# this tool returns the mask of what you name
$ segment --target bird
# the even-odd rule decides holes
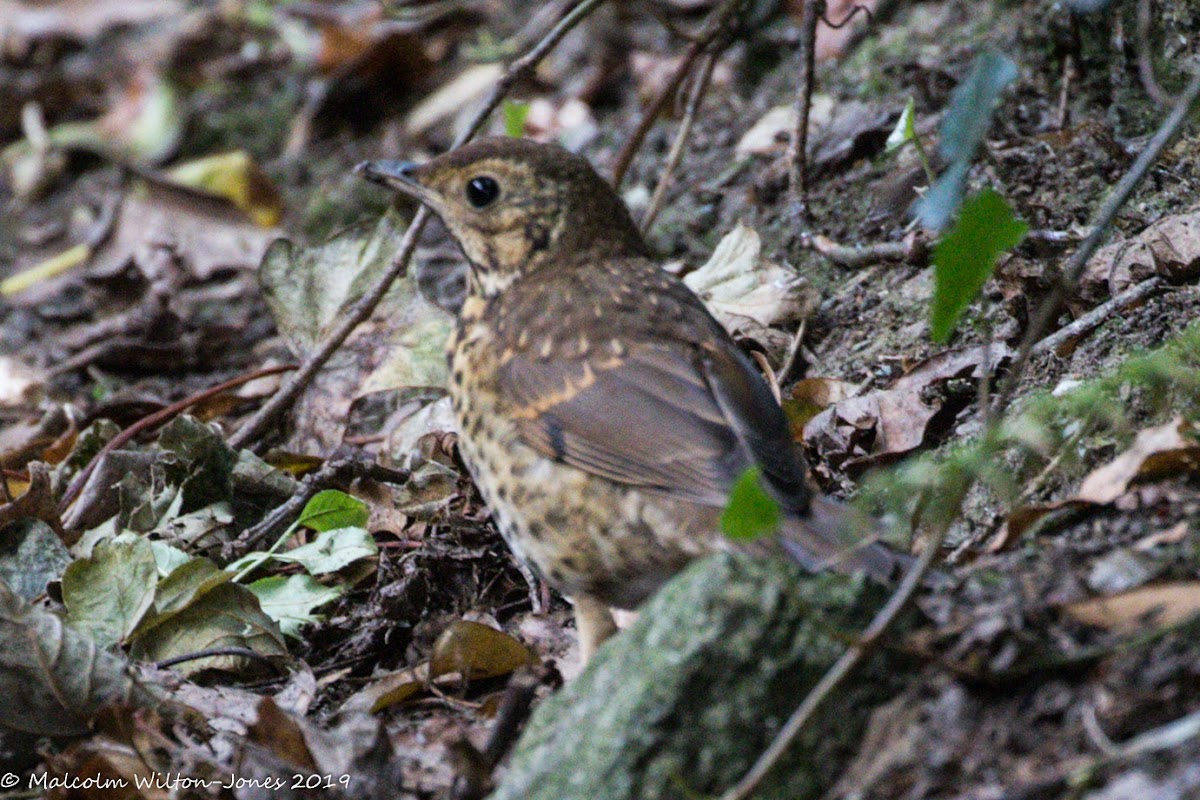
[[[477,139],[423,163],[386,160],[364,162],[355,169],[362,176],[421,202],[440,217],[468,260],[468,289],[448,346],[449,392],[459,429],[459,452],[513,554],[573,604],[581,659],[585,664],[616,628],[610,609],[635,609],[693,560],[714,552],[738,549],[785,553],[807,568],[866,572],[877,580],[892,581],[903,558],[870,535],[848,543],[843,525],[850,516],[846,507],[808,491],[804,461],[797,451],[784,413],[760,371],[683,281],[664,270],[617,193],[583,157],[551,144],[509,136]],[[721,534],[720,517],[734,485],[749,469],[757,469],[760,487],[778,504],[783,520],[776,536],[740,544]]]

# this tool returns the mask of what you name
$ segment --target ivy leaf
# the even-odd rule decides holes
[[[772,533],[780,523],[781,513],[779,505],[763,488],[758,467],[754,466],[747,469],[742,473],[732,487],[727,503],[720,520],[722,529],[727,537],[737,540],[748,540]]]
[[[369,517],[369,510],[365,503],[343,492],[336,490],[325,490],[318,493],[307,503],[296,524],[320,532],[341,528],[365,528]]]
[[[281,632],[286,636],[298,638],[301,627],[307,623],[322,619],[313,613],[315,609],[340,597],[346,589],[342,586],[324,586],[309,575],[268,576],[249,584],[247,588],[258,598],[263,612],[278,624]]]
[[[978,294],[992,273],[1000,255],[1020,243],[1028,230],[1028,224],[1016,218],[1003,198],[992,189],[986,189],[966,199],[956,224],[938,241],[933,253],[935,286],[932,309],[931,334],[934,341],[941,343],[946,341],[962,313]]]

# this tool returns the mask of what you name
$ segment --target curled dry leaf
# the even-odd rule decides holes
[[[1169,216],[1159,220],[1131,239],[1109,245],[1099,250],[1089,262],[1081,282],[1081,292],[1089,307],[1119,293],[1152,276],[1160,276],[1172,283],[1180,283],[1200,277],[1200,208],[1188,212]]]
[[[777,327],[797,324],[811,312],[817,301],[817,295],[808,282],[791,270],[763,257],[761,239],[754,229],[739,223],[717,246],[707,263],[684,278],[684,282],[702,298],[712,313],[733,336],[753,339],[777,360],[786,352],[792,336]]]
[[[1144,626],[1167,627],[1182,623],[1200,614],[1200,582],[1175,582],[1140,588],[1117,595],[1078,602],[1064,607],[1064,612],[1073,619],[1085,624],[1112,630],[1129,630]]]
[[[984,348],[980,346],[946,351],[922,362],[887,388],[841,401],[813,417],[804,428],[803,438],[806,446],[819,454],[818,462],[827,462],[849,472],[856,473],[868,467],[893,460],[930,442],[941,428],[945,427],[973,396],[973,392],[937,391],[955,378],[976,381],[982,377]],[[1011,357],[1011,349],[999,342],[991,345],[989,357],[992,369]]]
[[[88,733],[90,719],[101,708],[119,700],[139,704],[154,702],[155,696],[146,684],[133,681],[127,673],[125,661],[99,649],[90,637],[66,626],[58,616],[27,603],[0,581],[0,726],[39,735],[68,736]]]
[[[994,551],[1009,546],[1034,525],[1052,513],[1084,510],[1090,506],[1111,504],[1125,495],[1138,484],[1200,470],[1200,432],[1185,419],[1177,418],[1165,424],[1140,431],[1130,448],[1109,463],[1094,470],[1085,477],[1077,493],[1072,497],[1052,503],[1022,506],[1012,511],[998,537],[989,547]]]
[[[204,157],[180,164],[167,171],[164,176],[169,182],[227,200],[243,212],[256,224],[267,229],[279,224],[283,211],[282,199],[278,190],[246,151],[238,150]]]
[[[32,462],[28,468],[30,477],[29,484],[25,492],[8,504],[0,505],[0,528],[22,519],[33,519],[46,523],[58,536],[63,537],[63,524],[59,516],[48,469],[46,465],[40,462]]]

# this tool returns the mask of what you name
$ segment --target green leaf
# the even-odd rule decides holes
[[[299,564],[312,575],[321,575],[335,572],[356,561],[376,556],[379,550],[374,540],[364,528],[350,527],[320,532],[314,541],[284,552],[270,553],[261,551],[250,553],[225,567],[227,571],[236,573],[253,563],[264,564],[271,560]]]
[[[942,230],[953,217],[962,197],[970,164],[990,127],[994,109],[1002,92],[1020,74],[1015,64],[1009,57],[996,53],[984,53],[976,59],[970,74],[954,91],[940,129],[939,151],[949,167],[919,202],[917,208],[922,223],[933,230]]]
[[[886,141],[886,152],[892,152],[907,143],[916,140],[915,123],[915,99],[910,96],[895,127]]]
[[[362,528],[366,526],[369,516],[369,511],[365,503],[343,492],[336,490],[324,490],[315,495],[306,505],[296,524],[321,532],[341,528]]]
[[[1016,219],[1003,198],[992,189],[986,189],[966,199],[956,224],[939,240],[934,250],[935,288],[932,307],[931,336],[937,343],[946,341],[962,313],[976,297],[990,276],[1000,255],[1020,243],[1029,228],[1026,222]]]
[[[720,520],[723,532],[729,537],[736,540],[746,540],[755,538],[774,532],[781,519],[781,511],[778,503],[763,489],[760,477],[760,470],[756,467],[750,467],[743,472],[732,487],[729,498]]]
[[[300,629],[304,624],[322,619],[313,613],[315,609],[339,598],[346,588],[342,586],[324,586],[309,575],[286,576],[271,576],[255,581],[246,587],[258,597],[263,612],[276,621],[284,635],[298,638]]]
[[[114,539],[98,542],[88,558],[77,559],[65,569],[62,580],[63,603],[67,608],[67,621],[76,628],[89,634],[100,648],[107,648],[125,639],[136,627],[153,603],[158,574],[154,553],[148,541],[141,536],[124,534]]]
[[[226,580],[205,593],[180,611],[136,638],[132,643],[131,656],[137,660],[158,661],[181,655],[222,648],[249,648],[263,655],[286,657],[286,646],[277,623],[264,613],[256,596],[245,587]],[[207,669],[233,669],[253,665],[238,657],[216,656],[182,663],[173,668],[186,676]]]
[[[530,110],[530,104],[526,102],[521,102],[506,100],[503,104],[503,112],[505,131],[505,135],[514,138],[519,138],[523,136],[525,131],[525,123]]]

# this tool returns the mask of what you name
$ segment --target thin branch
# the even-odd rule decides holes
[[[1072,340],[1077,339],[1104,322],[1114,314],[1145,299],[1161,290],[1166,283],[1160,276],[1153,276],[1129,288],[1050,335],[1037,342],[1031,350],[1031,355],[1040,355],[1057,351],[1060,347]]]
[[[1158,105],[1167,106],[1173,102],[1174,98],[1162,88],[1155,77],[1152,59],[1150,52],[1151,40],[1151,10],[1149,0],[1138,0],[1136,12],[1136,36],[1137,62],[1139,79],[1150,98]]]
[[[669,102],[673,98],[698,57],[713,43],[745,0],[726,0],[712,12],[703,29],[690,43],[675,70],[645,111],[632,135],[626,141],[616,157],[612,171],[612,185],[618,189],[643,141]]]
[[[786,752],[808,721],[845,677],[851,673],[875,647],[894,621],[906,607],[937,558],[949,528],[947,523],[938,534],[927,541],[918,560],[912,565],[902,581],[888,601],[877,613],[856,644],[847,649],[806,696],[768,748],[739,782],[721,796],[720,800],[747,800],[756,790],[761,782]]]
[[[370,317],[395,280],[405,273],[419,237],[430,215],[426,207],[420,206],[399,245],[398,251],[389,268],[371,288],[349,309],[322,343],[304,362],[294,376],[240,429],[230,439],[230,445],[236,448],[245,447],[260,438],[295,401],[317,373],[357,326]],[[455,139],[452,148],[459,147],[474,137],[515,84],[532,73],[538,63],[577,25],[606,0],[582,0],[525,55],[512,63],[495,85],[484,103],[468,125]]]
[[[787,156],[789,164],[789,217],[794,220],[807,219],[808,177],[807,150],[809,113],[814,81],[816,31],[818,23],[827,10],[825,0],[804,0],[800,24],[800,39],[798,55],[800,63],[795,104],[796,124],[791,137]]]
[[[674,139],[661,175],[649,205],[641,221],[640,226],[644,234],[649,230],[662,208],[667,189],[683,154],[683,150],[696,116],[707,90],[714,67],[719,55],[719,48],[707,56],[693,85],[685,114]]]
[[[288,364],[266,368],[242,375],[187,397],[139,420],[120,432],[101,449],[76,476],[67,489],[59,503],[59,512],[64,513],[79,495],[103,456],[123,446],[142,433],[154,430],[193,406],[221,393],[260,378],[296,369],[295,365]]]
[[[929,242],[918,232],[913,232],[899,242],[881,242],[858,246],[841,245],[825,236],[802,234],[800,239],[801,245],[822,255],[835,264],[852,269],[874,266],[882,262],[899,262],[915,266],[925,266],[928,262],[930,253]]]
[[[221,657],[237,657],[260,661],[268,664],[277,670],[283,671],[279,664],[271,657],[246,647],[225,647],[208,649],[180,655],[159,661],[153,665],[158,669],[167,669],[179,664],[206,658]]]
[[[1161,152],[1180,130],[1200,95],[1200,71],[1197,71],[1169,114],[1134,163],[1118,183],[1097,214],[1088,237],[1070,259],[1063,274],[1043,301],[1027,330],[1019,351],[1010,369],[1002,389],[998,394],[997,406],[1002,412],[1011,401],[1036,344],[1049,326],[1059,306],[1070,293],[1074,292],[1091,258],[1103,242],[1118,212],[1148,173],[1151,166]]]

